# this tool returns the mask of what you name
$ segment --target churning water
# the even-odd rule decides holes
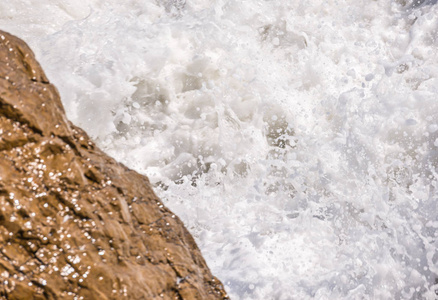
[[[313,1],[223,0],[17,0],[0,3],[0,28],[19,36],[30,44],[52,82],[59,88],[69,118],[88,132],[105,151],[130,167],[148,176],[166,205],[179,215],[195,238],[214,274],[222,280],[232,299],[435,299],[438,273],[438,6],[432,1],[317,0]]]

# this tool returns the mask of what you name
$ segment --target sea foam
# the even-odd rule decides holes
[[[438,8],[433,1],[261,1],[202,0],[124,1],[43,1],[30,5],[17,0],[0,4],[0,27],[26,40],[33,48],[52,82],[59,88],[69,118],[87,131],[105,151],[130,167],[148,176],[166,205],[179,215],[194,236],[212,270],[224,283],[232,299],[432,299],[438,286],[437,220],[438,88]]]

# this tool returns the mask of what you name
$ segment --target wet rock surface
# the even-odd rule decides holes
[[[210,272],[192,237],[177,217],[163,205],[153,192],[147,178],[121,165],[98,149],[84,132],[67,121],[56,87],[51,85],[27,45],[16,37],[0,31],[0,283],[0,298],[7,299],[227,299],[221,283]]]

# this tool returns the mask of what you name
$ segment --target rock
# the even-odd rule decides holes
[[[131,170],[109,157],[96,147],[83,130],[73,125],[67,120],[57,90],[48,80],[28,46],[21,40],[0,30],[0,278],[2,283],[0,298],[8,299],[227,299],[223,286],[210,272],[194,240],[177,217],[164,206],[152,190],[147,178]]]

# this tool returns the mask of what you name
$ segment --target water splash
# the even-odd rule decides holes
[[[178,214],[195,237],[213,271],[225,283],[232,299],[358,299],[362,298],[429,299],[435,297],[437,270],[437,223],[436,186],[438,105],[436,101],[438,70],[437,56],[438,12],[434,1],[320,1],[312,2],[254,1],[250,3],[231,1],[128,1],[122,7],[114,1],[95,1],[86,4],[73,2],[43,3],[30,9],[19,4],[2,4],[2,27],[30,41],[51,80],[59,87],[70,118],[85,129],[107,152],[131,167],[148,175],[165,203]],[[48,23],[46,13],[36,14],[48,7],[54,20]]]

